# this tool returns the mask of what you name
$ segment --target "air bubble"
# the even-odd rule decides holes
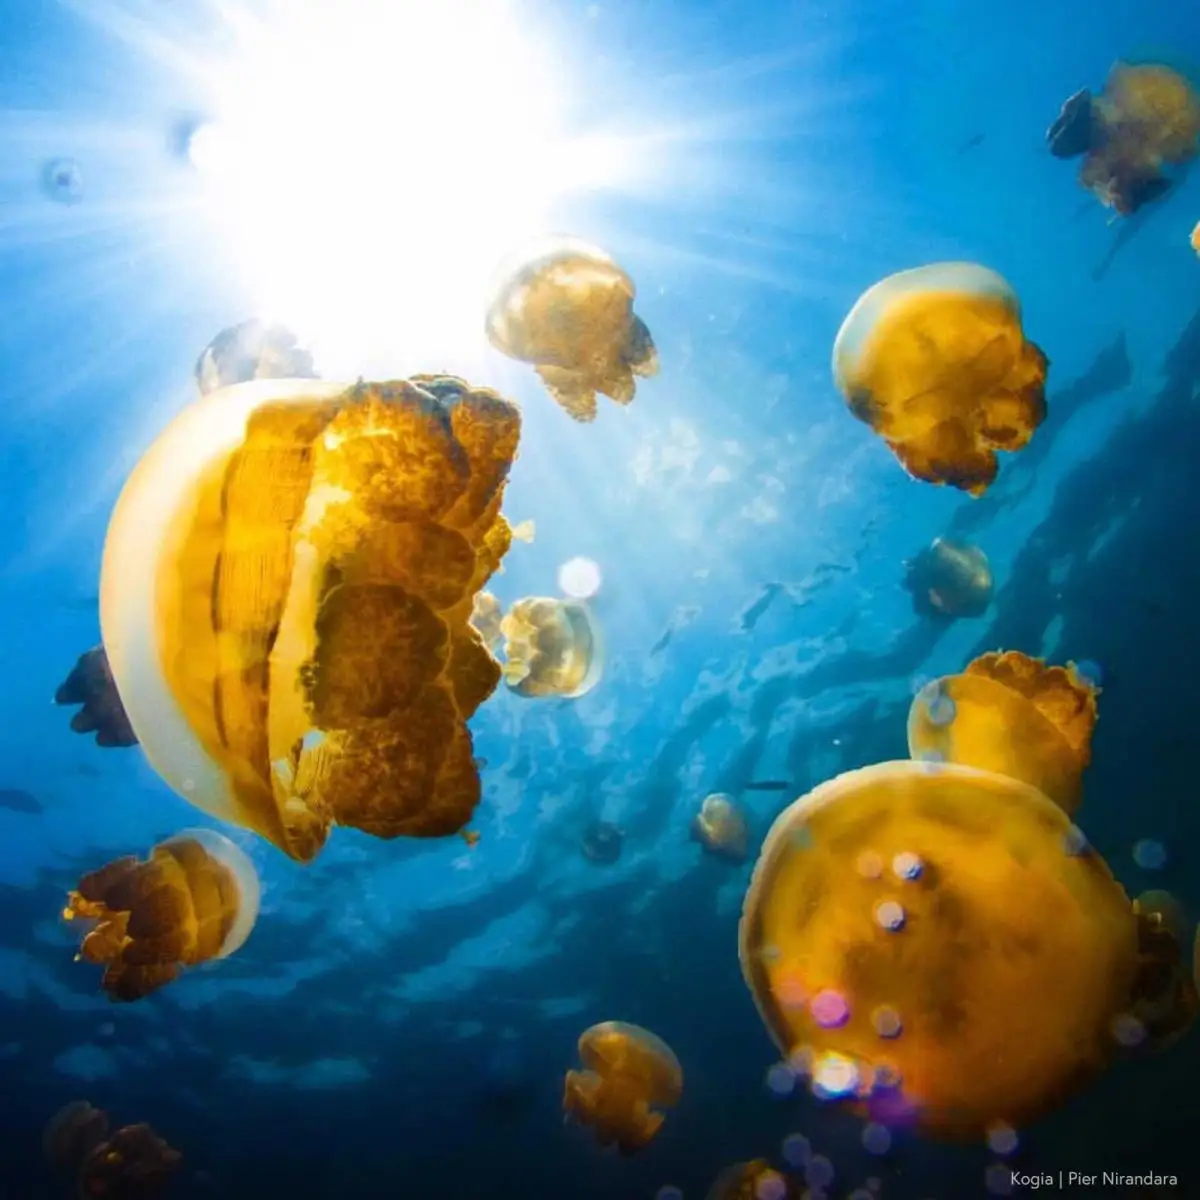
[[[890,1039],[898,1037],[902,1031],[902,1023],[900,1015],[897,1010],[887,1005],[881,1005],[872,1012],[872,1024],[879,1037]]]
[[[874,912],[876,922],[881,928],[891,932],[900,931],[904,927],[906,918],[905,911],[902,905],[894,901],[884,901],[876,905]]]
[[[766,1072],[766,1086],[771,1093],[779,1097],[785,1097],[793,1093],[796,1083],[796,1075],[789,1065],[785,1063],[776,1063]]]
[[[1161,842],[1154,839],[1141,839],[1133,846],[1133,857],[1137,866],[1143,870],[1152,871],[1160,870],[1165,866],[1167,859],[1167,852],[1165,847]]]
[[[823,1188],[832,1183],[835,1175],[833,1164],[828,1158],[822,1155],[814,1155],[805,1168],[805,1181],[810,1187]]]
[[[787,1136],[783,1141],[781,1147],[781,1153],[784,1160],[791,1166],[795,1168],[802,1168],[807,1166],[813,1157],[811,1143],[805,1135],[798,1133],[794,1133]]]
[[[814,1020],[822,1029],[838,1028],[846,1024],[850,1014],[848,1004],[840,992],[832,989],[823,989],[812,998],[810,1009]]]
[[[892,871],[899,878],[906,881],[913,881],[920,878],[924,868],[924,864],[919,855],[906,851],[895,855],[892,861]]]
[[[1009,1156],[1016,1150],[1019,1140],[1016,1131],[1010,1126],[1003,1122],[998,1122],[989,1127],[987,1134],[987,1144],[992,1152],[1001,1158]]]
[[[862,1135],[862,1143],[867,1152],[876,1156],[886,1155],[891,1148],[892,1138],[890,1131],[883,1125],[876,1123],[870,1123],[864,1129]]]

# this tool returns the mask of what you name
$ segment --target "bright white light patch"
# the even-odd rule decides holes
[[[599,592],[602,580],[601,571],[597,563],[585,557],[577,557],[569,560],[561,565],[558,572],[558,583],[560,591],[569,598],[580,600],[586,600],[593,597]]]
[[[567,101],[554,77],[549,49],[538,44],[507,0],[280,0],[263,22],[238,13],[234,54],[214,66],[215,122],[195,134],[188,152],[205,179],[214,218],[255,314],[292,326],[317,350],[327,373],[445,369],[481,352],[483,317],[493,270],[517,242],[547,231],[554,200],[571,190],[616,182],[624,153],[617,139],[570,139],[559,123]]]

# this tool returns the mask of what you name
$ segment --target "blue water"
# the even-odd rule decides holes
[[[207,820],[165,788],[138,750],[100,750],[49,700],[79,654],[98,642],[97,579],[107,517],[125,476],[155,435],[192,397],[191,364],[216,331],[248,316],[253,298],[218,252],[189,168],[171,150],[171,130],[206,100],[172,46],[220,61],[213,16],[189,5],[22,2],[0,9],[0,476],[3,480],[0,786],[35,797],[41,812],[0,803],[0,1197],[65,1195],[41,1159],[41,1127],[64,1102],[85,1097],[124,1123],[147,1120],[184,1155],[173,1196],[646,1198],[670,1183],[692,1200],[732,1161],[770,1157],[798,1130],[836,1163],[838,1197],[876,1175],[884,1196],[960,1200],[984,1194],[985,1151],[897,1140],[889,1156],[869,1156],[857,1121],[807,1098],[777,1099],[764,1082],[776,1055],[740,977],[735,927],[751,869],[705,857],[687,830],[702,797],[759,779],[789,780],[791,792],[745,792],[755,843],[784,802],[839,771],[905,755],[904,717],[915,686],[993,648],[1099,663],[1105,678],[1082,824],[1129,892],[1167,887],[1196,915],[1200,817],[1193,793],[1200,442],[1200,265],[1187,242],[1200,210],[1194,175],[1122,232],[1045,150],[1043,132],[1071,91],[1099,85],[1116,58],[1200,59],[1200,14],[1174,0],[963,5],[941,0],[743,5],[660,0],[530,7],[523,18],[557,48],[578,97],[572,121],[674,133],[642,149],[651,166],[634,185],[577,191],[554,207],[554,225],[605,245],[631,274],[664,366],[624,413],[605,402],[594,426],[572,424],[528,370],[474,345],[426,363],[411,340],[369,347],[368,372],[457,369],[519,401],[525,428],[504,511],[538,525],[533,545],[516,544],[492,586],[502,601],[552,592],[559,563],[581,554],[601,564],[604,682],[579,701],[528,701],[500,689],[471,723],[485,779],[479,842],[381,842],[339,829],[317,862],[303,869],[251,834],[235,833],[264,880],[263,912],[245,949],[135,1005],[109,1005],[58,915],[79,873]],[[833,389],[828,354],[841,319],[864,288],[895,270],[946,259],[978,260],[1002,273],[1020,293],[1026,329],[1051,358],[1048,420],[983,500],[913,482]],[[1181,1195],[1200,1194],[1192,1137],[1200,1043],[1194,1033],[1156,1060],[1121,1067],[1023,1137],[1017,1162],[1031,1169],[1178,1173]],[[685,1096],[652,1146],[634,1159],[602,1153],[560,1114],[562,1079],[583,1028],[607,1018],[642,1023],[670,1043],[686,1070]],[[986,618],[945,626],[919,621],[901,584],[904,559],[947,532],[977,542],[990,557],[998,594]],[[59,155],[79,164],[81,201],[58,205],[41,193],[42,164]],[[583,860],[578,841],[598,818],[625,831],[621,860],[603,867]],[[504,172],[480,181],[448,145],[438,186],[505,187]],[[1161,870],[1139,868],[1132,847],[1147,838],[1168,850]],[[743,618],[766,584],[784,585],[754,623]],[[382,186],[368,157],[347,188]],[[404,159],[405,145],[382,141],[379,160]],[[298,164],[296,188],[324,164]]]

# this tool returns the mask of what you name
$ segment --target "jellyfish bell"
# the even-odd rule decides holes
[[[938,537],[906,564],[904,586],[912,595],[913,608],[918,615],[946,619],[982,617],[990,604],[993,591],[993,578],[987,556],[976,546]]]
[[[660,1038],[640,1026],[618,1021],[606,1021],[590,1027],[579,1037],[578,1050],[583,1069],[567,1071],[562,1105],[566,1115],[592,1127],[597,1141],[602,1145],[616,1144],[623,1154],[635,1153],[655,1138],[665,1119],[664,1112],[678,1104],[683,1088],[683,1071],[674,1053]]]
[[[1065,101],[1058,116],[1048,129],[1046,137],[1051,154],[1059,158],[1074,158],[1085,154],[1095,145],[1101,124],[1095,112],[1092,94],[1085,87],[1075,93]]]
[[[50,199],[58,203],[71,205],[79,203],[83,197],[83,184],[81,171],[74,159],[63,157],[48,160],[43,166],[41,180],[43,193]]]
[[[601,865],[612,865],[619,860],[623,849],[624,835],[619,827],[607,821],[597,821],[587,828],[581,838],[580,847],[582,855],[591,862]]]
[[[78,1194],[85,1200],[96,1197],[146,1198],[158,1195],[182,1162],[182,1155],[144,1122],[119,1128],[90,1152],[81,1165],[78,1178]]]
[[[76,1176],[81,1164],[94,1148],[103,1142],[109,1131],[109,1119],[106,1113],[84,1100],[76,1100],[67,1104],[51,1117],[44,1128],[42,1141],[44,1154],[52,1169],[64,1178]]]
[[[105,968],[102,985],[111,1000],[130,1002],[144,997],[175,980],[184,968],[229,957],[243,946],[259,916],[260,884],[252,862],[234,842],[210,829],[191,829],[157,844],[144,861],[132,856],[118,859],[84,876],[69,895],[63,918],[82,921],[86,927],[78,957]]]
[[[312,355],[299,345],[297,335],[284,326],[251,319],[226,328],[217,334],[199,356],[194,368],[194,375],[199,392],[204,396],[225,387],[258,379],[287,379],[316,378]]]
[[[997,477],[999,451],[1013,452],[1025,447],[1046,415],[1045,384],[1049,360],[1023,333],[1019,301],[1011,286],[998,273],[972,263],[939,263],[897,273],[872,286],[861,296],[843,322],[833,348],[833,378],[855,416],[872,427],[912,477],[981,495]]]
[[[984,654],[971,662],[963,673],[936,680],[922,688],[912,701],[908,721],[908,746],[913,759],[960,763],[1003,774],[1036,787],[1068,813],[1073,813],[1081,802],[1083,773],[1090,760],[1090,742],[1097,717],[1095,691],[1067,668],[1050,666],[1018,652]]]
[[[741,969],[768,1030],[785,1056],[805,1055],[817,1095],[846,1098],[877,1122],[910,1121],[934,1137],[978,1139],[999,1119],[1018,1126],[1050,1110],[1105,1066],[1114,1048],[1110,1022],[1125,1007],[1138,964],[1137,931],[1130,902],[1102,859],[1090,848],[1072,856],[1063,849],[1071,824],[1061,808],[1023,781],[954,763],[929,772],[921,763],[903,760],[851,771],[826,782],[785,810],[772,827],[755,867],[738,930]],[[877,872],[856,869],[866,855],[883,865]],[[1020,954],[984,950],[1019,944]],[[880,1021],[881,1007],[896,1019]]]
[[[515,602],[500,623],[506,660],[502,675],[509,689],[520,696],[578,698],[592,690],[602,678],[604,654],[600,626],[591,608],[583,602],[549,597],[529,597]]]
[[[1131,1046],[1139,1051],[1159,1052],[1175,1044],[1192,1026],[1200,1009],[1200,997],[1193,967],[1187,960],[1189,925],[1182,906],[1172,894],[1159,889],[1152,889],[1139,895],[1132,905],[1138,929],[1139,971],[1132,987],[1126,1016],[1136,1023],[1141,1035]]]
[[[712,855],[738,863],[744,862],[748,854],[749,831],[747,819],[743,810],[731,796],[721,793],[714,793],[705,798],[691,824],[690,830],[692,838],[697,841]]]
[[[129,722],[153,768],[182,798],[220,820],[254,831],[298,861],[310,861],[336,823],[383,838],[449,836],[466,827],[482,790],[467,721],[498,685],[501,671],[470,622],[474,597],[499,565],[512,539],[499,507],[520,434],[520,411],[496,393],[449,377],[418,376],[404,382],[344,384],[311,380],[257,380],[216,391],[185,408],[139,461],[116,503],[103,550],[100,608],[104,647]]]
[[[809,1193],[804,1192],[795,1178],[776,1170],[763,1158],[733,1164],[722,1171],[713,1182],[706,1193],[705,1200],[800,1200]]]
[[[84,734],[95,733],[96,745],[106,748],[134,746],[138,743],[124,708],[109,666],[103,645],[88,650],[80,656],[70,673],[56,691],[54,703],[64,706],[81,706],[71,719],[70,727],[73,732]]]
[[[576,421],[589,422],[596,417],[598,392],[625,406],[634,399],[637,378],[656,375],[659,361],[649,330],[632,309],[636,289],[631,279],[605,251],[577,239],[555,236],[522,249],[500,268],[486,319],[486,333],[493,347],[512,358],[533,364],[554,400]]]

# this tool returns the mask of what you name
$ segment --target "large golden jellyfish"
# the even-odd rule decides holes
[[[972,618],[983,616],[992,599],[993,579],[987,557],[979,547],[938,537],[905,565],[904,587],[911,593],[914,611],[921,616],[945,619]]]
[[[182,1156],[147,1124],[141,1123],[110,1130],[108,1114],[84,1101],[76,1101],[67,1105],[48,1122],[42,1139],[46,1155],[56,1173],[73,1182],[78,1200],[144,1200],[160,1193],[182,1161]]]
[[[515,602],[499,623],[506,657],[502,676],[509,689],[521,696],[577,698],[592,690],[601,679],[603,671],[603,646],[600,629],[594,614],[587,604],[579,601],[547,597],[528,597]]]
[[[297,335],[282,325],[269,325],[257,319],[251,319],[225,329],[216,335],[198,358],[194,368],[194,378],[202,396],[231,385],[258,379],[289,378],[316,378],[312,355],[300,345]]]
[[[643,1027],[618,1021],[607,1021],[588,1028],[579,1038],[578,1051],[584,1069],[566,1072],[563,1104],[564,1114],[592,1127],[597,1142],[604,1147],[615,1143],[622,1153],[630,1154],[646,1146],[656,1135],[664,1122],[664,1111],[677,1105],[682,1093],[683,1071],[675,1055],[661,1039]]]
[[[94,733],[97,745],[107,748],[134,746],[137,741],[117,690],[103,645],[90,649],[80,656],[70,673],[56,691],[55,704],[67,706],[80,706],[69,724],[73,732],[84,734]]]
[[[257,919],[260,896],[259,878],[249,858],[233,842],[214,831],[194,828],[157,844],[144,861],[134,856],[122,857],[82,877],[62,913],[68,921],[82,920],[87,927],[77,957],[105,968],[101,986],[112,1000],[130,1002],[146,996],[176,979],[184,968],[230,956],[246,942]]]
[[[744,862],[748,855],[749,831],[746,814],[730,795],[715,792],[704,799],[698,812],[691,822],[690,831],[692,838],[700,843],[712,855],[737,863]]]
[[[145,454],[124,487],[108,529],[101,578],[101,623],[109,664],[134,732],[154,768],[180,796],[219,819],[253,830],[299,861],[312,860],[337,822],[382,838],[443,836],[461,831],[481,797],[468,720],[497,685],[501,672],[470,621],[474,597],[499,565],[512,537],[499,507],[520,434],[520,411],[497,393],[448,377],[419,376],[407,381],[352,386],[309,380],[259,380],[214,392],[184,410]]]
[[[938,679],[926,685],[914,698],[908,718],[908,748],[913,759],[959,763],[1006,775],[1034,786],[1070,814],[1077,810],[1081,799],[1083,773],[1090,760],[1091,740],[1097,717],[1096,689],[1071,667],[1051,666],[1019,652],[987,653],[971,662],[963,673]]]
[[[1130,1007],[1134,1045],[1145,1043],[1147,1050],[1158,1051],[1172,1045],[1190,1029],[1200,1009],[1200,997],[1193,967],[1187,960],[1189,930],[1182,906],[1170,893],[1155,889],[1139,895],[1133,905],[1138,927],[1142,964]]]
[[[869,288],[859,299],[842,324],[833,348],[833,376],[852,413],[878,433],[913,478],[936,484],[947,484],[978,497],[994,482],[998,468],[997,452],[1023,449],[1045,417],[1046,355],[1023,334],[1019,301],[1011,286],[996,272],[972,263],[938,263],[894,274]]]
[[[1063,809],[1025,782],[960,764],[935,766],[910,760],[865,767],[826,782],[785,810],[768,835],[747,895],[738,933],[742,971],[769,1031],[792,1065],[807,1072],[817,1096],[850,1098],[878,1123],[911,1122],[935,1137],[981,1137],[994,1122],[1017,1126],[1050,1110],[1103,1068],[1118,1044],[1114,1027],[1124,1017],[1139,963],[1137,924],[1129,900],[1103,860],[1075,830]]]
[[[634,399],[637,376],[649,377],[658,373],[658,355],[647,325],[633,312],[634,282],[606,252],[574,238],[556,237],[528,249],[502,269],[500,281],[486,318],[486,333],[493,346],[510,357],[533,364],[554,400],[575,420],[588,423],[596,418],[598,392],[625,406]]]
[[[803,1191],[795,1178],[774,1169],[766,1160],[756,1159],[731,1165],[720,1173],[707,1191],[705,1200],[800,1200],[809,1193]]]

